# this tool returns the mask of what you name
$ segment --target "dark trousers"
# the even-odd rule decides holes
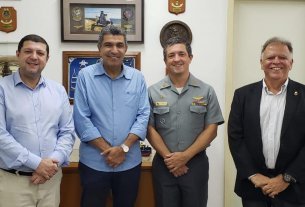
[[[105,207],[107,198],[111,192],[113,199],[113,207],[134,207],[137,196],[138,191],[139,181],[141,170],[141,164],[131,169],[126,171],[116,172],[107,172],[97,171],[87,166],[82,163],[79,163],[80,176],[82,188],[81,207]]]
[[[209,168],[208,159],[204,151],[197,155],[190,160],[187,164],[189,168],[188,172],[184,175],[177,178],[172,175],[169,171],[164,162],[162,157],[156,154],[154,158],[152,167],[154,190],[155,193],[156,207],[206,207],[207,203],[208,195],[208,174]]]
[[[265,201],[261,201],[251,200],[242,199],[242,201],[243,207],[305,207],[305,204],[299,204],[289,203],[285,201],[277,199],[277,198],[272,199],[270,198]]]

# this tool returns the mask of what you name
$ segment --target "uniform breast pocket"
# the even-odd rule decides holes
[[[169,114],[170,108],[168,107],[156,107],[152,109],[155,117],[155,122],[156,128],[169,128],[170,126],[170,119]]]
[[[204,124],[204,120],[207,110],[206,106],[195,106],[191,105],[190,108],[190,125],[194,128],[203,128]]]

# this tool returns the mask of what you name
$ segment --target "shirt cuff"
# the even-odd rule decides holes
[[[32,153],[29,153],[29,155],[28,159],[24,165],[34,170],[36,170],[38,167],[42,159],[38,156]]]
[[[250,180],[252,180],[250,179],[258,174],[254,174],[250,176],[247,178]]]
[[[98,129],[94,127],[92,128],[91,128],[87,130],[82,133],[80,138],[82,142],[88,142],[93,140],[99,137],[102,137]]]
[[[61,152],[56,151],[52,153],[50,157],[52,159],[58,161],[58,164],[56,165],[61,166],[63,165],[66,166],[68,165],[68,161],[67,163],[65,157]]]
[[[137,135],[141,141],[144,141],[146,137],[146,131],[144,132],[140,130],[132,129],[131,130],[129,133],[131,133]]]

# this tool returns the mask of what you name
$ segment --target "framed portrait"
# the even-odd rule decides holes
[[[81,0],[61,0],[61,31],[62,41],[97,42],[99,32],[106,26],[111,24],[119,27],[126,32],[128,42],[144,43],[144,0],[89,0],[85,1]]]
[[[100,56],[98,51],[63,51],[62,58],[63,56],[63,84],[66,90],[71,104],[73,104],[74,94],[79,71],[88,66],[96,63],[100,62]],[[125,65],[127,65],[135,68],[139,70],[140,70],[141,66],[141,53],[139,52],[127,52],[123,61]]]

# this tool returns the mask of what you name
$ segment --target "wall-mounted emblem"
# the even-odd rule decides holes
[[[8,33],[16,30],[17,26],[17,19],[16,10],[12,7],[0,7],[0,31],[2,31]]]
[[[185,12],[185,0],[168,0],[168,9],[170,13],[173,13],[177,15],[181,13]]]
[[[185,23],[181,21],[177,20],[173,20],[164,25],[160,33],[160,42],[163,48],[167,40],[173,37],[180,37],[187,40],[191,45],[192,39],[192,33],[188,25]]]

